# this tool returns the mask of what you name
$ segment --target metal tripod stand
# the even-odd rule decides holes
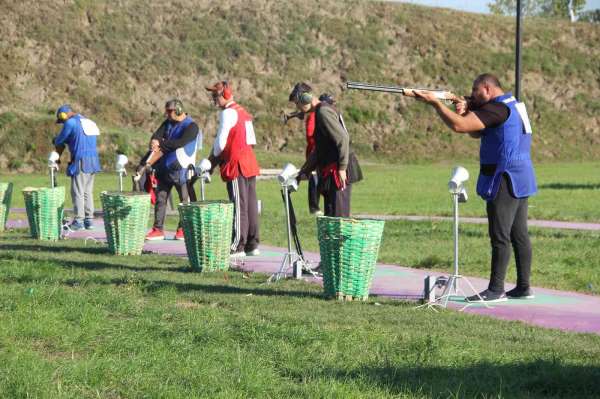
[[[459,284],[460,280],[464,281],[473,294],[477,296],[481,299],[478,292],[467,278],[459,274],[458,252],[459,222],[459,202],[466,202],[466,192],[462,186],[460,189],[451,192],[453,202],[454,252],[454,267],[453,274],[449,276],[444,285],[444,289],[441,296],[437,297],[435,301],[424,305],[429,308],[437,306],[446,308],[451,297],[461,297],[466,299],[468,296]],[[463,310],[475,303],[481,303],[487,308],[491,307],[483,301],[481,302],[468,302],[459,310]]]
[[[123,176],[126,175],[126,172],[124,168],[123,169],[118,171],[119,181],[119,191],[122,192],[123,190]]]
[[[305,259],[302,252],[296,229],[296,220],[290,196],[290,190],[287,183],[282,183],[282,187],[281,191],[283,200],[285,205],[286,217],[287,239],[287,252],[284,257],[278,271],[269,277],[268,282],[277,281],[282,278],[286,278],[286,272],[291,268],[293,272],[293,278],[300,279],[303,271],[307,271],[315,277],[317,277],[316,273],[310,268],[308,263]],[[292,249],[292,239],[296,247]]]

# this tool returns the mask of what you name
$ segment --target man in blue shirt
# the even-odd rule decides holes
[[[71,177],[71,194],[74,211],[74,218],[69,227],[73,230],[93,229],[93,216],[94,212],[93,193],[94,175],[101,171],[97,148],[97,138],[99,130],[96,124],[82,115],[74,112],[69,105],[65,104],[58,109],[56,113],[57,118],[56,123],[64,125],[58,136],[54,138],[53,142],[58,153],[62,154],[67,144],[72,158],[65,173]]]

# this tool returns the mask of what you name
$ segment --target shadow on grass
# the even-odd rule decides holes
[[[570,183],[548,183],[539,186],[538,188],[543,189],[569,190],[582,189],[586,189],[591,190],[600,189],[600,184],[592,184]]]
[[[180,292],[199,291],[216,294],[250,294],[260,296],[282,296],[304,298],[313,298],[324,299],[323,294],[309,291],[295,291],[281,290],[270,288],[261,288],[257,287],[249,288],[230,285],[189,283],[180,283],[162,280],[148,281],[143,289],[151,294],[164,288],[173,287]]]
[[[149,255],[143,255],[138,258],[145,266],[128,265],[130,264],[104,262],[91,259],[84,260],[45,258],[35,256],[27,255],[21,252],[17,257],[7,253],[0,254],[0,260],[52,262],[53,266],[56,266],[69,269],[74,268],[84,269],[92,271],[98,271],[107,269],[118,270],[127,270],[139,272],[179,272],[184,273],[191,272],[191,268],[186,266],[180,266],[176,267],[170,266],[167,257],[156,255],[152,258],[161,259],[151,263]],[[59,253],[63,251],[70,254],[78,253],[79,249],[84,249],[84,253],[90,255],[102,255],[113,256],[117,262],[121,257],[113,255],[105,248],[92,247],[88,248],[56,247],[50,247],[16,244],[18,245],[0,245],[0,250],[25,251],[29,251],[33,253],[47,252],[52,253]],[[130,256],[125,259],[132,259]]]
[[[566,365],[559,361],[537,360],[536,361],[507,364],[500,364],[481,362],[469,367],[447,367],[418,365],[413,367],[405,366],[387,365],[354,369],[325,369],[320,371],[284,372],[287,376],[299,381],[304,381],[308,379],[337,380],[342,381],[357,380],[369,385],[375,385],[394,395],[413,394],[436,398],[485,398],[500,397],[523,398],[588,398],[600,396],[600,366]]]
[[[71,253],[76,252],[80,252],[88,254],[110,255],[107,245],[99,246],[92,246],[92,245],[83,247],[63,245],[58,245],[55,243],[44,243],[42,242],[36,245],[32,244],[12,244],[0,243],[0,249],[8,251],[17,251],[48,252],[56,253],[57,252],[67,252]]]
[[[151,280],[135,278],[133,281],[130,277],[116,278],[104,278],[100,276],[94,276],[87,279],[73,279],[73,278],[57,280],[60,284],[71,287],[83,286],[91,284],[96,284],[117,286],[134,284],[140,286],[142,291],[152,294],[157,292],[165,288],[174,288],[179,292],[191,292],[195,291],[210,294],[225,294],[246,295],[251,294],[257,296],[270,296],[323,299],[325,297],[321,293],[306,291],[299,291],[279,290],[271,288],[245,287],[241,287],[232,285],[214,284],[188,283],[184,283],[162,280]],[[9,276],[11,277],[0,278],[2,282],[24,284],[40,282],[40,279],[29,276]]]
[[[116,286],[136,284],[144,291],[151,294],[166,288],[174,288],[180,292],[200,291],[205,293],[254,295],[259,296],[278,296],[323,298],[323,294],[309,291],[291,291],[283,289],[265,288],[249,288],[230,285],[204,283],[184,283],[175,281],[146,279],[139,276],[127,276],[116,278],[105,277],[101,275],[91,275],[86,278],[78,279],[57,277],[55,281],[68,286],[80,286],[90,284],[112,285]],[[105,269],[121,270],[125,269],[135,271],[146,272],[150,271],[179,272],[197,274],[188,267],[168,267],[134,266],[95,261],[55,259],[46,259],[47,262],[52,262],[52,266],[60,267],[65,269],[78,268],[93,271],[97,271]],[[11,276],[2,278],[2,281],[24,284],[34,282],[40,282],[40,278],[27,275]],[[0,260],[37,261],[43,261],[35,256],[20,256],[16,258],[6,254],[0,254]],[[208,276],[220,275],[224,277],[228,273],[241,273],[236,271],[208,273]],[[265,274],[265,282],[267,277]]]
[[[450,266],[451,262],[448,257],[442,258],[436,255],[432,255],[418,260],[418,262],[410,266],[417,269],[427,269],[442,268],[446,268]]]

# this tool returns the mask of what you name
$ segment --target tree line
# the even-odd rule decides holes
[[[523,16],[536,16],[566,19],[567,17],[571,22],[582,21],[600,23],[600,9],[589,10],[585,11],[586,0],[522,0],[521,5],[522,9],[521,12]],[[493,14],[504,15],[516,15],[516,6],[517,0],[495,0],[488,4],[489,9]]]

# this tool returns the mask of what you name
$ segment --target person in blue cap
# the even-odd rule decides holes
[[[58,153],[61,154],[68,145],[71,157],[66,172],[67,176],[71,176],[71,195],[74,211],[74,218],[69,226],[71,230],[93,229],[93,217],[94,211],[93,192],[94,178],[95,174],[101,171],[97,148],[97,137],[100,133],[96,124],[91,120],[73,111],[69,105],[65,104],[58,108],[56,115],[56,123],[64,126],[53,142]]]
[[[528,197],[534,195],[537,191],[535,174],[531,158],[532,129],[524,103],[520,102],[509,92],[504,92],[497,77],[488,73],[477,76],[473,83],[471,96],[467,101],[456,103],[456,113],[444,105],[433,94],[422,91],[414,91],[418,98],[433,106],[444,123],[455,132],[469,134],[472,138],[480,139],[480,171],[477,183],[477,194],[485,200],[488,219],[488,230],[491,246],[491,274],[488,288],[478,294],[467,298],[468,302],[492,302],[505,301],[509,298],[520,299],[530,299],[534,297],[530,284],[532,252],[527,223],[528,215]],[[504,290],[504,281],[511,255],[511,246],[515,256],[517,275],[516,287],[506,292]]]

